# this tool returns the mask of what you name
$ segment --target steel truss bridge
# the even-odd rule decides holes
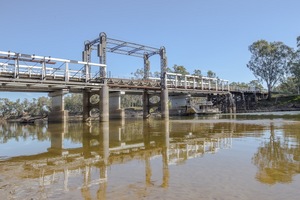
[[[76,92],[86,89],[97,89],[102,88],[105,79],[109,87],[113,89],[137,89],[158,90],[162,87],[161,78],[156,78],[150,77],[142,79],[133,79],[108,78],[102,73],[101,77],[101,71],[105,72],[107,67],[106,64],[93,63],[85,61],[78,61],[58,58],[54,58],[50,56],[40,56],[33,54],[32,55],[12,52],[0,51],[0,91],[21,91],[44,92],[49,92],[61,89],[67,89]],[[253,89],[247,88],[229,88],[229,81],[220,79],[172,73],[165,73],[167,78],[166,81],[166,85],[169,90],[184,91],[220,92],[239,91],[254,91]],[[136,56],[142,56],[138,53],[138,49],[142,49],[142,47],[135,47],[137,48],[126,52],[129,54],[133,54]],[[119,51],[125,54],[124,50],[118,49],[123,45],[119,45],[116,47],[111,47],[110,51]],[[160,50],[158,50],[148,54],[148,55],[152,55]]]
[[[77,92],[83,94],[83,121],[90,119],[93,106],[90,100],[93,91],[99,95],[100,99],[97,106],[100,112],[100,121],[109,121],[109,117],[123,118],[124,112],[120,106],[121,96],[125,90],[127,94],[142,94],[143,98],[143,117],[145,118],[150,114],[151,106],[151,95],[156,95],[160,94],[160,109],[162,118],[169,117],[169,96],[179,96],[180,100],[176,104],[184,104],[183,101],[187,101],[185,96],[205,96],[211,100],[215,105],[219,105],[223,112],[235,112],[236,108],[245,110],[248,108],[262,96],[262,92],[254,89],[256,88],[230,88],[228,80],[206,77],[202,76],[184,75],[176,73],[169,73],[167,70],[167,59],[165,47],[157,48],[109,38],[102,31],[96,39],[84,42],[84,49],[82,53],[82,61],[78,61],[66,59],[56,58],[49,56],[40,56],[33,54],[26,54],[7,51],[0,51],[0,91],[48,92],[52,99],[52,107],[55,108],[48,117],[49,120],[66,120],[68,115],[66,110],[64,110],[63,95],[69,92],[73,93]],[[107,76],[106,52],[114,53],[143,58],[144,64],[144,71],[143,78],[138,80],[134,79],[111,78]],[[150,63],[149,58],[155,55],[160,55],[160,77],[155,78],[150,76]],[[97,49],[97,55],[99,58],[99,63],[92,63],[92,52]],[[110,102],[109,95],[114,99]],[[116,115],[110,117],[109,113]],[[174,107],[172,109],[177,111],[178,109]]]

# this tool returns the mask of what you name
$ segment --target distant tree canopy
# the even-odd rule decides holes
[[[41,97],[37,99],[34,98],[31,102],[27,98],[22,101],[19,99],[15,100],[17,101],[12,101],[7,98],[0,98],[0,117],[7,119],[12,118],[16,118],[28,115],[32,116],[45,115],[49,112],[51,108],[50,107],[51,101],[50,103],[50,98],[46,97]]]
[[[285,77],[289,71],[289,65],[292,59],[293,55],[293,50],[289,47],[281,42],[268,42],[264,40],[260,40],[255,42],[249,46],[249,51],[252,53],[251,58],[247,65],[247,66],[253,73],[256,78],[261,81],[265,81],[267,86],[268,92],[268,99],[271,99],[271,93],[272,89],[279,81],[283,81]]]
[[[82,113],[83,109],[83,107],[82,94],[77,94],[73,93],[69,95],[67,95],[64,97],[65,109],[71,114],[75,114]]]
[[[257,80],[253,80],[249,82],[248,85],[250,87],[251,87],[261,90],[263,89],[263,85]]]
[[[207,73],[207,77],[214,78],[216,78],[216,73],[212,72],[214,71],[208,70]]]
[[[201,71],[200,69],[195,69],[193,74],[192,75],[201,77],[202,76]]]
[[[133,75],[135,79],[143,79],[144,77],[144,70],[142,67],[141,69],[137,69],[136,71],[131,73],[131,75]],[[150,72],[149,75],[151,77],[159,78],[161,73],[157,71],[153,72],[154,73]]]
[[[176,73],[184,75],[188,75],[192,73],[188,72],[186,68],[182,65],[176,65],[176,64],[171,68],[167,67],[167,72]],[[144,76],[144,70],[145,69],[142,68],[138,69],[130,74],[134,76],[134,78],[138,79],[142,79]],[[200,69],[195,69],[192,74],[192,75],[202,77],[202,74]],[[159,78],[161,73],[157,71],[153,72],[150,72],[150,77],[152,77]],[[210,70],[207,72],[207,76],[210,77],[216,77],[216,73]]]
[[[229,85],[233,88],[249,88],[249,87],[254,89],[257,90],[262,90],[263,88],[262,84],[257,80],[253,80],[248,83],[242,82],[231,82]]]
[[[141,69],[137,69],[136,71],[131,73],[131,75],[132,75],[137,79],[142,79],[144,76],[144,70],[142,67]]]
[[[297,45],[298,49],[294,52],[293,60],[291,64],[290,73],[291,71],[291,76],[290,78],[293,83],[293,89],[298,93],[296,94],[300,94],[300,35],[297,39]]]
[[[176,65],[176,63],[173,67],[173,69],[171,69],[171,72],[180,74],[185,75],[186,75],[190,74],[186,69],[185,67],[181,65]]]

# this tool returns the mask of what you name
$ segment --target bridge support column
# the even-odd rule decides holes
[[[161,114],[162,118],[169,118],[169,105],[168,107],[169,100],[168,95],[167,78],[167,73],[166,75],[167,69],[167,64],[166,49],[163,47],[162,46],[160,50],[161,64]]]
[[[149,103],[150,105],[149,100],[149,95],[147,91],[146,89],[143,93],[143,116],[144,120],[146,117],[147,119],[150,113],[150,109],[149,111],[150,106]]]
[[[150,67],[149,56],[148,54],[144,54],[144,80],[148,80],[149,78]]]
[[[58,91],[49,93],[49,95],[47,96],[51,97],[52,103],[52,111],[49,113],[48,118],[48,122],[63,122],[61,123],[67,122],[68,118],[68,111],[64,109],[64,95],[69,92],[66,90],[62,90]]]
[[[244,92],[242,92],[241,95],[242,102],[240,103],[242,103],[242,107],[245,112],[247,110],[246,105],[246,100]]]
[[[161,92],[161,114],[162,118],[169,118],[169,107],[168,102],[169,104],[168,89],[166,88],[164,89],[162,89]]]
[[[227,96],[228,100],[229,113],[236,113],[236,106],[235,101],[232,94],[230,92]]]
[[[125,116],[125,112],[123,108],[121,108],[121,96],[125,94],[125,92],[120,91],[122,92],[118,92],[110,93],[109,96],[109,113],[110,113],[109,117],[112,119],[123,119]]]
[[[106,83],[105,83],[100,90],[100,121],[103,122],[108,122],[109,120],[109,88]]]
[[[83,101],[82,99],[83,103],[83,120],[84,122],[88,121],[89,117],[90,117],[90,113],[89,113],[91,108],[90,107],[90,94],[91,94],[89,90],[84,90],[83,93]]]

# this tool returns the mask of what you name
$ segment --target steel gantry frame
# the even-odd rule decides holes
[[[97,50],[98,56],[100,60],[100,64],[106,64],[106,52],[108,52],[125,55],[139,57],[144,59],[144,80],[149,80],[150,64],[149,58],[154,55],[160,55],[161,69],[161,79],[163,84],[164,76],[167,70],[167,62],[166,51],[165,47],[157,48],[125,41],[109,38],[107,36],[104,32],[99,33],[99,37],[91,41],[86,41],[84,44],[83,61],[87,62],[91,62],[91,54],[93,50]],[[102,68],[101,71],[101,77],[106,77],[106,69]]]
[[[87,62],[91,62],[91,56],[93,50],[97,50],[98,55],[100,64],[106,65],[106,53],[108,52],[126,55],[131,56],[140,57],[144,59],[144,75],[143,79],[147,81],[149,80],[150,64],[149,57],[157,54],[160,55],[161,73],[160,77],[161,101],[161,106],[162,118],[169,117],[168,98],[167,78],[166,74],[167,70],[167,62],[166,51],[165,47],[161,47],[160,49],[156,48],[125,41],[109,38],[107,36],[104,32],[99,33],[99,37],[91,41],[86,41],[84,45],[83,57],[83,61]],[[102,88],[101,94],[103,97],[108,96],[107,75],[106,68],[100,68],[100,77],[105,77],[102,80],[104,85]],[[144,110],[144,117],[148,116],[149,108],[146,106],[149,104],[145,103]],[[147,91],[146,89],[143,96],[143,101],[149,101]],[[106,109],[105,106],[100,106],[100,111]],[[87,70],[86,75],[90,74],[90,70],[87,66]]]

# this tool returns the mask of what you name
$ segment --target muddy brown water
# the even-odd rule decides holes
[[[25,125],[10,123],[0,123],[0,199],[215,199],[260,199],[264,200],[271,199],[299,199],[300,183],[300,112],[280,112],[276,113],[259,113],[228,115],[173,117],[168,120],[150,119],[146,120],[136,119],[129,119],[104,123],[93,122],[89,123],[74,122],[65,124],[51,124]]]

